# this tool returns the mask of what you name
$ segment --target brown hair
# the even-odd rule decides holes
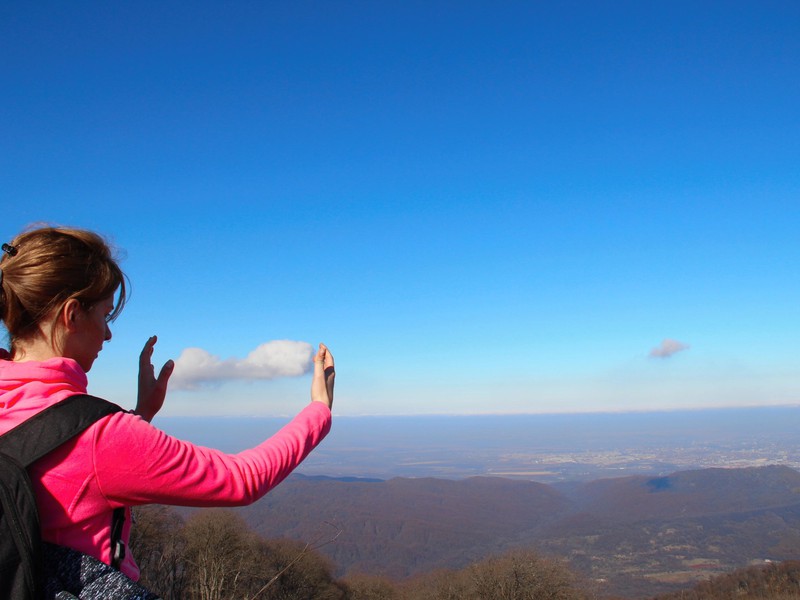
[[[10,242],[11,251],[3,252],[0,262],[0,317],[9,332],[12,355],[17,341],[34,337],[42,321],[72,298],[77,299],[86,309],[120,289],[118,299],[109,318],[114,320],[123,309],[126,299],[126,277],[119,267],[108,243],[98,234],[85,230],[56,227],[41,227],[23,232]]]

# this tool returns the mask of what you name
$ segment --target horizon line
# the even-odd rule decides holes
[[[762,409],[800,409],[800,402],[783,404],[689,407],[656,408],[648,409],[633,409],[570,411],[541,411],[537,412],[527,411],[503,412],[449,413],[405,413],[373,414],[368,413],[358,414],[333,414],[334,419],[363,418],[409,418],[432,417],[498,417],[531,416],[573,416],[596,415],[618,415],[672,413],[683,412],[727,411]],[[158,417],[163,419],[190,418],[270,418],[282,419],[295,417],[295,413],[289,414],[266,415],[262,414],[235,414],[173,415]]]

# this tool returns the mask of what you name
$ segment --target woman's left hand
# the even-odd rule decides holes
[[[152,362],[152,357],[154,346],[157,341],[157,336],[152,336],[146,342],[140,355],[139,364],[138,389],[138,398],[135,414],[142,416],[147,422],[151,421],[163,405],[167,389],[168,381],[174,369],[174,361],[168,360],[161,369],[157,379]]]
[[[314,366],[311,389],[311,399],[316,402],[320,402],[332,409],[335,378],[335,369],[333,356],[328,348],[320,342],[318,351],[313,360]]]

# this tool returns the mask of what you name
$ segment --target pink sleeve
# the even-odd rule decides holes
[[[233,506],[249,504],[259,499],[291,473],[328,433],[331,423],[330,409],[322,403],[312,402],[276,434],[254,448],[232,455],[179,440],[167,435],[137,416],[119,412],[98,425],[95,440],[95,465],[98,487],[111,504],[127,505],[153,503],[192,506]]]

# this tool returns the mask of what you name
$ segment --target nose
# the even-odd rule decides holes
[[[105,329],[105,335],[104,340],[106,341],[110,341],[112,337],[112,334],[110,329],[107,323],[106,322]]]

